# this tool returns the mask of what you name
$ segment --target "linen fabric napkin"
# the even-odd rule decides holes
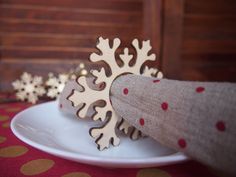
[[[221,170],[230,174],[236,174],[236,84],[230,83],[189,82],[185,81],[179,81],[164,79],[157,79],[129,74],[118,77],[113,83],[110,94],[112,104],[116,112],[127,121],[145,134],[150,136],[164,145],[183,152],[187,155],[205,164],[217,169]]]

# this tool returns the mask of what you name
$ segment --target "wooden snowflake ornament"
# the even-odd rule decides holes
[[[24,101],[26,100],[31,103],[35,104],[37,101],[39,96],[42,96],[45,92],[45,90],[43,86],[43,81],[42,77],[38,76],[36,76],[32,77],[30,73],[24,72],[21,77],[21,80],[17,80],[12,83],[13,86],[16,91],[16,98],[22,101]]]
[[[134,56],[129,53],[129,49],[127,48],[124,49],[124,53],[119,55],[120,59],[123,63],[122,67],[118,65],[115,57],[115,53],[121,43],[120,39],[116,38],[112,41],[114,45],[110,46],[109,44],[109,40],[101,37],[98,40],[97,48],[100,50],[101,54],[92,53],[90,56],[90,60],[93,62],[103,61],[103,62],[107,63],[111,71],[111,75],[106,75],[105,68],[101,68],[101,70],[94,70],[90,72],[95,78],[95,84],[99,84],[104,86],[100,90],[96,90],[89,87],[86,81],[86,77],[82,76],[77,79],[77,83],[84,89],[80,92],[77,90],[72,90],[72,93],[68,97],[74,107],[80,107],[77,114],[80,118],[84,118],[90,106],[98,101],[102,101],[106,104],[102,108],[100,105],[94,106],[96,113],[92,118],[96,121],[96,120],[100,120],[105,123],[100,127],[94,127],[90,129],[90,134],[96,141],[99,150],[104,150],[102,149],[108,148],[110,143],[116,147],[120,142],[120,138],[117,136],[116,129],[122,130],[123,132],[128,133],[128,129],[132,128],[129,124],[116,114],[113,108],[109,98],[110,89],[113,82],[118,76],[129,73],[139,75],[162,77],[162,73],[157,70],[153,68],[149,68],[146,66],[142,73],[141,69],[144,63],[149,60],[154,61],[156,57],[155,54],[148,54],[151,49],[150,41],[143,41],[141,48],[137,39],[132,40],[132,44],[135,49],[137,56],[134,64],[130,66],[129,63]],[[132,139],[137,139],[140,133],[137,129],[133,129],[131,136]]]
[[[59,73],[58,78],[53,75],[53,73],[49,73],[49,78],[46,82],[46,84],[49,88],[47,94],[48,97],[53,98],[58,98],[58,97],[63,90],[67,81],[68,81],[69,77],[69,75],[67,74],[60,74]]]

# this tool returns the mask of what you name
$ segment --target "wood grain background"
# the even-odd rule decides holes
[[[86,63],[90,54],[95,51],[96,39],[100,36],[107,38],[112,38],[119,37],[122,41],[122,47],[129,46],[133,38],[146,39],[151,39],[154,51],[159,58],[158,62],[149,63],[149,65],[159,66],[167,77],[172,79],[193,80],[218,81],[236,81],[236,0],[114,0],[99,0],[95,1],[89,0],[42,0],[38,1],[32,0],[1,0],[0,9],[0,91],[10,91],[12,88],[10,84],[13,80],[17,79],[23,71],[27,71],[31,73],[46,76],[51,71],[56,73],[65,72],[72,68],[77,66],[81,61]],[[87,67],[97,67],[101,64],[96,65],[90,65]]]
[[[32,0],[2,0],[0,5],[1,31],[0,29],[1,44],[0,73],[1,85],[0,89],[2,90],[10,88],[10,82],[18,77],[24,71],[45,76],[46,77],[48,72],[68,72],[70,68],[75,67],[82,61],[86,62],[92,52],[96,51],[95,46],[98,37],[111,38],[119,37],[123,41],[122,46],[129,44],[134,37],[140,37],[142,29],[142,0],[100,0],[96,1],[88,0],[42,0],[38,1]]]
[[[181,50],[182,70],[181,76],[183,79],[200,80],[229,81],[236,81],[236,0],[186,0],[184,6],[183,33],[183,37]]]

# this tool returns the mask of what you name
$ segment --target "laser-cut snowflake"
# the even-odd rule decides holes
[[[47,94],[48,97],[53,98],[58,98],[58,97],[63,90],[67,81],[68,81],[69,77],[69,75],[67,74],[59,74],[58,77],[54,76],[53,73],[49,73],[49,78],[46,82],[46,85],[49,86]]]
[[[25,71],[21,76],[21,80],[17,80],[12,83],[13,87],[17,92],[16,93],[16,98],[22,101],[24,101],[26,100],[31,103],[35,104],[37,101],[39,96],[43,96],[41,95],[45,94],[45,90],[43,86],[43,81],[42,77],[38,76],[31,77],[33,76]]]
[[[120,143],[120,139],[116,133],[116,128],[122,130],[126,133],[128,133],[128,129],[132,127],[124,120],[120,121],[121,119],[116,113],[113,108],[110,101],[109,96],[110,88],[114,79],[123,74],[126,73],[149,76],[155,76],[162,79],[162,73],[157,70],[157,69],[145,67],[142,73],[141,69],[144,63],[149,60],[154,61],[156,57],[155,54],[148,54],[151,49],[150,41],[143,41],[140,49],[139,45],[139,41],[135,38],[132,42],[132,44],[135,49],[137,56],[134,64],[130,66],[129,63],[133,57],[129,52],[128,48],[124,48],[124,53],[119,55],[120,59],[123,63],[122,67],[118,65],[115,57],[115,53],[121,42],[120,39],[116,38],[113,40],[113,44],[111,47],[109,44],[109,40],[101,37],[98,40],[97,48],[100,50],[101,54],[92,53],[90,56],[90,60],[93,62],[103,61],[103,62],[107,63],[111,71],[111,75],[107,76],[105,72],[105,68],[101,68],[101,70],[94,70],[90,73],[95,77],[95,84],[99,84],[104,83],[103,85],[104,87],[100,90],[94,90],[88,86],[86,81],[86,77],[82,76],[77,79],[78,84],[83,87],[83,91],[72,90],[72,93],[67,97],[71,102],[74,107],[80,107],[77,113],[78,117],[83,118],[85,117],[87,112],[90,105],[102,100],[105,102],[105,106],[102,107],[98,105],[94,107],[96,113],[93,117],[93,120],[100,120],[105,122],[103,126],[99,127],[95,127],[90,129],[90,134],[96,141],[99,150],[104,150],[102,149],[108,148],[110,143],[116,146]],[[137,139],[140,134],[139,130],[133,129],[131,136],[132,139]],[[81,108],[79,105],[83,105]],[[107,116],[108,118],[106,122]]]

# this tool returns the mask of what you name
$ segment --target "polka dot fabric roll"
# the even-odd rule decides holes
[[[112,177],[158,177],[190,177],[203,176],[214,177],[216,176],[205,167],[196,162],[192,161],[182,164],[168,166],[155,168],[139,169],[109,169],[92,166],[78,163],[59,158],[45,153],[31,147],[25,144],[16,138],[11,131],[9,126],[5,126],[11,122],[11,120],[16,113],[30,106],[29,104],[21,103],[13,103],[9,104],[0,104],[0,177],[24,177],[28,176],[47,177],[105,177],[103,176]],[[146,125],[145,118],[140,119],[140,123],[144,126]]]
[[[214,168],[226,171],[236,175],[236,124],[236,84],[230,83],[193,82],[179,81],[164,79],[159,80],[141,76],[133,75],[124,75],[117,78],[113,83],[111,90],[111,98],[113,106],[117,113],[131,124],[141,130],[143,133],[152,137],[163,144],[178,151],[182,151],[191,157]]]

